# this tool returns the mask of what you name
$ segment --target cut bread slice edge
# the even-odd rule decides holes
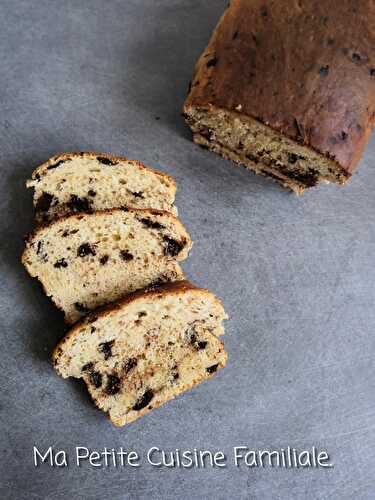
[[[227,354],[218,337],[224,333],[222,321],[228,318],[219,299],[208,290],[199,288],[186,281],[182,281],[148,288],[133,293],[119,301],[96,311],[74,326],[56,347],[51,358],[57,373],[63,377],[83,378],[96,405],[107,413],[114,425],[123,425],[132,421],[212,376],[226,364]]]
[[[229,110],[212,105],[203,106],[193,105],[188,97],[183,109],[184,116],[193,133],[194,142],[257,173],[266,176],[299,194],[303,193],[306,188],[310,188],[322,183],[331,183],[345,184],[352,175],[346,171],[335,161],[314,150],[307,145],[299,143],[281,134],[254,118],[235,111]]]

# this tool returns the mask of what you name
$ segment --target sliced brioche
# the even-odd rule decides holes
[[[50,221],[54,219],[68,214],[122,207],[153,208],[176,213],[174,202],[176,190],[175,181],[167,175],[156,170],[146,167],[137,161],[102,153],[85,152],[87,153],[67,153],[55,156],[39,167],[32,173],[32,179],[27,181],[27,187],[34,187],[34,203],[36,219],[38,223]]]
[[[217,337],[223,333],[222,321],[227,317],[219,300],[209,291],[195,287],[185,280],[135,292],[119,302],[90,315],[72,329],[56,348],[52,356],[55,368],[62,377],[83,378],[96,405],[108,414],[113,423],[120,426],[130,422],[210,377],[219,369],[225,366],[227,357],[224,347]]]
[[[90,214],[72,215],[58,219],[47,226],[39,228],[27,237],[25,250],[22,257],[22,261],[30,275],[39,279],[43,286],[47,295],[64,311],[67,322],[72,323],[92,309],[118,299],[125,294],[157,282],[164,282],[183,279],[183,275],[178,263],[186,258],[192,243],[188,234],[179,220],[168,212],[149,209],[114,209]]]

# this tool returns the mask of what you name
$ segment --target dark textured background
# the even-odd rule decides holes
[[[16,0],[0,2],[0,186],[0,243],[1,247],[0,314],[1,398],[0,402],[1,498],[11,499],[236,498],[273,499],[371,499],[375,497],[374,461],[375,457],[375,285],[375,182],[374,169],[375,137],[371,140],[358,172],[346,187],[324,186],[299,198],[271,183],[195,146],[179,114],[193,66],[224,7],[225,0],[159,0]],[[116,429],[91,405],[81,384],[56,377],[49,363],[49,353],[64,329],[61,317],[26,274],[19,263],[23,234],[32,227],[31,195],[23,185],[34,167],[55,153],[67,150],[101,150],[129,156],[173,174],[179,183],[177,202],[182,218],[194,240],[194,248],[184,270],[197,284],[209,287],[222,299],[231,318],[227,323],[226,346],[230,356],[228,367],[214,379],[126,428]],[[95,448],[124,446],[142,453],[153,445],[167,449],[196,447],[229,451],[233,446],[245,444],[252,448],[309,447],[313,445],[327,449],[336,467],[330,470],[212,469],[203,470],[115,469],[32,467],[32,445],[42,448],[50,445],[70,451],[79,444]]]

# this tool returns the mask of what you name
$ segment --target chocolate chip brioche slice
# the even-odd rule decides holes
[[[34,204],[37,223],[46,222],[68,214],[122,207],[149,208],[164,210],[176,213],[174,202],[176,190],[176,183],[171,177],[156,170],[146,167],[139,162],[103,153],[84,152],[86,153],[66,153],[55,156],[39,167],[33,172],[32,179],[27,181],[26,186],[34,188]]]
[[[174,216],[168,212],[149,209],[113,209],[89,214],[72,215],[56,220],[47,226],[41,227],[28,236],[22,261],[31,276],[39,279],[43,286],[47,295],[64,311],[67,322],[72,323],[90,310],[119,298],[125,294],[157,282],[164,282],[183,279],[183,274],[177,262],[186,259],[192,244],[189,236],[181,222]]]
[[[53,354],[54,367],[62,377],[83,378],[96,405],[107,413],[114,424],[120,426],[132,421],[210,377],[226,364],[227,356],[223,344],[217,337],[223,333],[222,321],[228,318],[219,300],[208,290],[197,288],[185,280],[135,292],[118,303],[92,314],[76,325],[58,345]]]

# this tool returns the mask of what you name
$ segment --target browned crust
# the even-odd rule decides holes
[[[198,287],[187,280],[183,280],[175,282],[171,282],[158,285],[152,285],[128,294],[121,299],[110,304],[101,307],[90,313],[81,320],[77,322],[59,343],[54,350],[52,356],[52,360],[58,372],[57,364],[64,344],[72,337],[83,327],[96,321],[97,319],[109,316],[113,313],[123,308],[128,304],[146,297],[159,296],[166,294],[176,295],[183,294],[187,291],[194,290],[203,295],[209,294],[210,296],[214,296],[217,302],[221,306],[221,301],[208,290],[203,288]]]
[[[232,0],[217,26],[206,49],[196,65],[191,90],[184,107],[185,112],[191,107],[203,107],[212,105],[233,111],[240,105],[242,113],[255,119],[276,131],[332,160],[341,169],[348,173],[353,171],[362,154],[375,121],[375,76],[371,73],[375,66],[375,3],[371,0],[301,0],[294,2],[286,0]]]
[[[50,165],[59,161],[65,161],[74,158],[84,158],[82,157],[92,158],[103,157],[114,161],[131,163],[135,167],[151,172],[169,182],[171,188],[173,188],[175,193],[177,188],[175,180],[167,174],[151,167],[146,166],[137,160],[131,160],[125,157],[113,155],[109,153],[95,152],[67,152],[55,155],[34,170],[32,174],[32,180],[37,179],[37,176],[43,175],[47,172]]]

